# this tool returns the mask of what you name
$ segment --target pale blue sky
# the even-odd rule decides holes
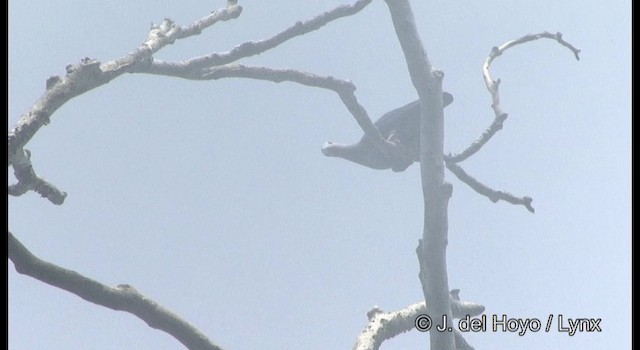
[[[9,229],[37,256],[110,285],[129,284],[186,319],[225,349],[349,349],[366,323],[366,312],[374,305],[394,311],[422,299],[415,248],[422,231],[422,198],[418,163],[402,173],[377,171],[321,154],[324,141],[355,142],[362,132],[335,93],[288,83],[277,84],[244,79],[198,82],[144,75],[125,75],[64,105],[28,144],[37,173],[70,194],[63,206],[55,206],[33,193],[9,200]],[[601,319],[602,333],[564,334],[556,331],[525,334],[481,333],[465,335],[475,349],[630,349],[631,255],[631,96],[630,1],[542,1],[530,2],[413,2],[416,21],[433,65],[445,71],[444,89],[456,98],[446,111],[446,151],[459,152],[483,132],[493,118],[480,67],[493,46],[529,33],[559,31],[582,51],[579,63],[567,49],[544,39],[511,50],[494,62],[493,77],[500,78],[503,107],[510,115],[503,130],[477,155],[460,165],[475,177],[493,188],[533,197],[536,214],[502,202],[494,204],[446,173],[455,190],[450,202],[448,262],[450,287],[461,289],[461,298],[486,305],[486,315],[547,319],[548,314]],[[65,66],[88,56],[104,62],[123,56],[145,40],[150,26],[167,16],[183,26],[224,5],[225,1],[64,1],[9,2],[9,130],[43,92],[48,76],[65,74]],[[373,118],[416,98],[384,1],[375,1],[363,11],[241,63],[297,69],[354,81],[358,98]],[[129,314],[105,309],[16,272],[9,262],[9,349],[181,349],[181,344]],[[346,1],[239,1],[245,10],[238,19],[217,24],[200,35],[178,42],[155,55],[159,59],[178,60],[231,48],[245,41],[267,38],[298,21],[310,18]],[[411,331],[383,344],[384,349],[423,349],[426,335]]]

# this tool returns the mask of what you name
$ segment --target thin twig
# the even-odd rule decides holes
[[[499,200],[503,200],[513,204],[517,204],[525,206],[529,211],[533,213],[534,209],[531,205],[532,199],[528,197],[519,198],[505,192],[492,189],[478,181],[468,174],[461,168],[455,164],[467,159],[479,151],[498,131],[502,129],[504,121],[508,118],[508,114],[503,111],[500,102],[499,88],[501,80],[493,80],[490,75],[489,69],[493,61],[507,50],[520,44],[544,38],[555,40],[561,45],[572,51],[578,61],[580,50],[576,48],[571,44],[563,40],[561,33],[552,34],[548,32],[542,32],[542,33],[526,35],[518,39],[507,42],[498,47],[494,47],[482,66],[482,72],[486,87],[490,94],[492,99],[492,107],[495,116],[493,122],[483,134],[462,152],[458,154],[445,156],[446,165],[459,179],[466,183],[477,192],[486,196],[494,202]]]
[[[445,155],[445,161],[454,163],[458,163],[463,161],[467,159],[480,150],[498,131],[502,129],[505,120],[507,119],[508,115],[505,113],[499,115],[495,117],[491,125],[484,131],[482,135],[469,146],[462,152],[458,154],[454,155]]]
[[[341,5],[332,10],[323,13],[307,21],[298,21],[294,25],[271,37],[260,41],[248,41],[237,46],[228,52],[211,54],[186,60],[181,62],[166,62],[159,60],[154,60],[151,69],[147,72],[152,73],[157,69],[166,71],[170,70],[192,72],[197,72],[203,68],[219,66],[231,63],[243,58],[257,55],[274,48],[291,39],[308,33],[320,28],[328,23],[343,17],[350,16],[359,12],[369,4],[372,0],[360,0],[350,5]],[[178,75],[182,76],[184,73]]]
[[[456,177],[468,185],[478,193],[484,195],[494,203],[501,200],[511,203],[511,204],[522,205],[533,214],[536,210],[531,206],[532,201],[532,197],[517,197],[507,192],[495,190],[483,184],[465,172],[459,165],[450,162],[446,162],[447,167]]]
[[[364,107],[358,102],[354,93],[356,88],[352,82],[329,76],[321,76],[310,73],[292,69],[280,69],[256,66],[236,65],[226,65],[224,66],[205,69],[201,75],[197,76],[190,75],[180,76],[180,78],[202,80],[214,80],[224,78],[237,77],[271,81],[278,83],[288,81],[308,86],[322,88],[331,90],[338,94],[344,104],[356,120],[358,124],[362,129],[382,152],[393,157],[410,157],[409,151],[400,145],[386,140],[375,126]],[[173,74],[177,71],[170,70],[168,74]]]
[[[498,47],[494,47],[482,66],[482,72],[485,84],[492,98],[492,108],[494,111],[494,120],[488,129],[466,149],[458,154],[446,156],[446,160],[450,162],[460,162],[468,158],[480,150],[493,136],[497,131],[501,130],[504,122],[509,115],[503,111],[500,102],[499,87],[501,80],[499,79],[495,80],[491,78],[489,69],[493,61],[507,50],[520,44],[543,38],[551,39],[566,47],[572,51],[578,61],[580,50],[576,48],[571,44],[563,40],[561,33],[552,34],[548,32],[542,32],[542,33],[526,35],[520,38],[505,43]]]
[[[494,47],[482,66],[482,72],[485,84],[492,97],[493,102],[492,107],[496,116],[498,116],[505,113],[501,109],[498,88],[500,80],[493,80],[490,75],[489,69],[493,61],[507,50],[513,47],[527,42],[544,38],[555,40],[561,45],[572,51],[578,61],[580,50],[562,39],[562,34],[560,33],[553,34],[548,32],[542,32],[542,33],[526,35],[520,38],[505,43],[498,47]]]

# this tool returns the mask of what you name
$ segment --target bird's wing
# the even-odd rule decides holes
[[[386,113],[377,120],[374,124],[385,138],[388,138],[392,131],[398,138],[403,136],[399,134],[407,130],[414,129],[416,125],[419,126],[420,108],[420,101],[418,100]]]
[[[386,113],[373,123],[378,129],[384,138],[388,138],[391,133],[393,133],[403,141],[417,137],[419,133],[420,105],[420,101],[416,100],[403,106]],[[453,102],[453,96],[447,92],[443,92],[443,106],[445,107]]]

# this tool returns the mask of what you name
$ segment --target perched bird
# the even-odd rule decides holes
[[[412,159],[385,155],[366,134],[356,144],[345,145],[326,141],[321,150],[326,156],[342,158],[375,169],[391,169],[395,172],[405,171],[414,161],[419,161],[418,157],[420,148],[420,101],[417,100],[387,113],[380,117],[374,124],[385,139],[395,142],[406,149],[412,154],[417,155]],[[453,102],[453,95],[443,92],[443,106],[445,107]]]

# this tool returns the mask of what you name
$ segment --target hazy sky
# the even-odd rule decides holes
[[[422,233],[423,208],[418,163],[401,173],[373,170],[339,159],[326,157],[319,151],[324,141],[355,142],[362,136],[360,128],[334,92],[293,84],[240,79],[200,82],[145,75],[124,75],[109,84],[74,99],[58,110],[28,145],[36,172],[69,194],[63,206],[55,206],[33,193],[9,200],[9,228],[35,255],[111,286],[126,283],[185,318],[225,349],[350,349],[367,322],[366,313],[374,304],[391,312],[422,299],[415,248]],[[456,101],[446,109],[446,152],[459,152],[479,136],[492,121],[491,99],[482,82],[481,66],[492,47],[529,33],[558,32],[583,51],[578,62],[569,51],[548,39],[511,49],[494,63],[493,77],[502,79],[501,98],[509,117],[502,130],[481,152],[460,165],[477,179],[497,189],[533,197],[536,214],[503,202],[492,203],[446,172],[454,190],[449,209],[448,271],[450,288],[461,288],[461,298],[486,305],[486,314],[546,320],[549,314],[573,318],[601,318],[602,332],[569,335],[555,331],[518,334],[489,332],[464,335],[476,349],[630,349],[631,294],[631,98],[630,1],[547,1],[499,2],[416,1],[413,5],[417,24],[432,64],[445,72],[444,89],[454,95]],[[65,66],[87,56],[104,62],[124,56],[145,40],[151,24],[168,17],[183,26],[225,5],[225,1],[43,1],[9,2],[9,131],[44,91],[47,77],[65,74]],[[351,80],[357,87],[356,96],[373,118],[416,98],[384,1],[374,1],[364,11],[239,63],[296,69]],[[15,272],[12,262],[8,262],[9,349],[181,349],[181,343],[127,313],[109,310]],[[219,23],[196,37],[174,43],[154,56],[164,60],[178,60],[231,49],[242,42],[267,38],[299,21],[308,19],[347,1],[239,1],[245,10],[237,20]],[[427,335],[412,331],[384,343],[383,349],[424,349]]]

